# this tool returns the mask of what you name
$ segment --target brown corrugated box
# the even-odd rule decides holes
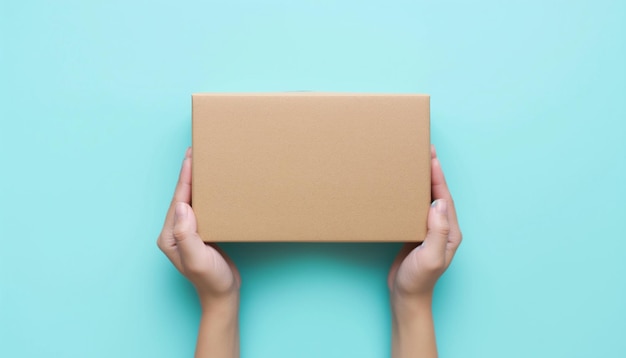
[[[355,242],[420,241],[425,237],[427,216],[430,203],[430,116],[428,95],[303,93],[242,94],[196,94],[192,95],[193,109],[193,158],[192,205],[198,221],[198,230],[203,240],[219,242],[237,241],[256,242],[260,241]]]

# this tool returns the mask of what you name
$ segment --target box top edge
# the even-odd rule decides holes
[[[204,92],[199,92],[197,93],[192,93],[192,97],[275,97],[279,96],[324,97],[343,97],[341,96],[350,97],[430,97],[430,94],[408,93],[365,93],[333,92],[257,92],[259,93],[251,92],[232,93]]]

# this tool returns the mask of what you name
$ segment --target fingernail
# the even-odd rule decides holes
[[[447,204],[445,200],[436,200],[437,204],[436,208],[439,213],[444,215],[447,214]]]
[[[185,158],[187,158],[191,157],[191,155],[192,147],[188,147],[185,154]]]
[[[187,206],[183,203],[180,202],[176,204],[175,211],[175,215],[176,219],[182,219],[186,218],[187,214]]]

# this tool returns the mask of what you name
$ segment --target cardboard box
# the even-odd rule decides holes
[[[429,95],[420,95],[304,93],[248,94],[196,94],[192,95],[193,119],[193,154],[192,205],[198,221],[198,230],[203,240],[217,242],[240,241],[250,242],[267,241],[405,242],[422,240],[425,236],[430,197],[430,150]]]

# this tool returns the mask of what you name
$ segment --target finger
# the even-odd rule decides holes
[[[166,256],[179,271],[180,271],[182,267],[179,254],[176,245],[174,237],[166,237],[160,236],[157,241],[157,245]]]
[[[191,163],[192,154],[191,147],[189,147],[186,152],[180,172],[173,198],[167,213],[164,226],[164,230],[173,230],[175,211],[175,206],[177,202],[182,202],[190,204],[191,200]]]
[[[445,262],[446,248],[450,231],[450,227],[448,217],[448,202],[444,199],[437,199],[431,206],[428,217],[428,229],[426,237],[422,245],[424,250],[427,250],[433,256],[430,256],[436,266],[443,266]]]
[[[450,225],[450,248],[453,254],[460,243],[461,239],[461,233],[458,221],[455,207],[453,199],[449,191],[439,159],[436,157],[431,160],[431,179],[432,185],[431,192],[434,200],[441,199],[447,200],[448,208],[448,217]]]
[[[179,176],[179,177],[173,198],[173,202],[182,202],[189,203],[191,200],[191,161],[192,155],[191,148],[188,148],[185,155]]]
[[[176,241],[177,248],[183,267],[190,269],[193,271],[200,271],[196,268],[203,267],[203,257],[201,254],[205,248],[205,244],[197,233],[197,226],[195,216],[189,204],[182,202],[177,202],[174,206],[174,218],[173,235]]]

